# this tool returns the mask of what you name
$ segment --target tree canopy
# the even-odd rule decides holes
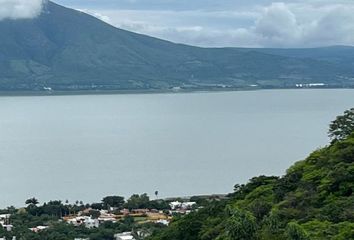
[[[246,184],[236,184],[234,193],[229,195],[229,199],[211,202],[196,212],[181,218],[175,219],[168,228],[163,230],[150,239],[155,240],[182,240],[186,239],[201,240],[254,240],[341,240],[354,239],[354,120],[354,109],[350,109],[330,124],[330,136],[333,140],[329,146],[317,150],[312,153],[304,160],[296,163],[288,169],[283,177],[263,176],[253,178]]]
[[[352,108],[344,112],[344,114],[339,116],[330,124],[329,135],[333,140],[342,140],[346,138],[351,134],[354,132],[354,108]]]
[[[120,208],[124,205],[125,202],[124,197],[118,196],[108,196],[104,198],[103,198],[102,202],[105,209],[108,209],[109,207]]]

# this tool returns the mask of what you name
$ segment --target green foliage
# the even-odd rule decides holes
[[[342,140],[346,138],[351,134],[354,132],[354,108],[351,109],[346,111],[345,111],[343,115],[337,117],[330,125],[329,135],[332,139],[337,140]]]
[[[150,201],[149,196],[145,193],[140,195],[136,194],[132,195],[127,201],[124,206],[124,207],[130,209],[128,210],[136,209],[140,209],[149,208],[149,205]]]
[[[164,210],[169,210],[170,208],[170,206],[168,202],[164,200],[154,200],[149,202],[148,207],[149,209]]]
[[[103,199],[102,201],[104,209],[109,209],[110,207],[117,208],[122,208],[125,202],[124,197],[118,196],[108,196],[104,198]]]
[[[286,232],[287,239],[292,240],[309,240],[309,239],[306,232],[305,231],[300,225],[294,222],[291,222],[287,225]]]
[[[101,214],[100,215],[100,211],[94,210],[90,210],[88,214],[88,216],[90,216],[94,219],[98,219],[99,218]]]
[[[249,212],[245,211],[242,211],[238,209],[230,209],[230,216],[227,221],[226,224],[226,228],[227,234],[231,240],[251,240],[255,239],[256,232],[257,228],[256,221],[255,217]]]
[[[273,240],[282,240],[286,239],[293,240],[341,240],[354,239],[354,133],[345,127],[340,127],[342,132],[336,132],[337,139],[328,146],[315,151],[306,159],[295,164],[287,170],[286,174],[280,178],[263,176],[252,178],[246,185],[235,185],[235,192],[229,195],[231,199],[218,202],[219,206],[225,205],[224,209],[216,208],[216,202],[209,203],[204,209],[190,216],[178,219],[168,228],[152,238],[154,240],[168,239],[183,240],[188,231],[197,240],[223,240],[246,239]],[[184,228],[178,228],[182,225],[187,225],[193,222],[194,229]],[[181,235],[181,229],[185,232]],[[160,236],[167,236],[165,239]],[[346,114],[351,114],[348,110]]]
[[[310,240],[331,240],[329,239],[337,240],[341,240],[354,239],[354,223],[346,222],[342,222],[338,224],[333,224],[333,223],[329,221],[324,221],[314,220],[301,225],[306,230],[309,235]]]
[[[35,198],[29,198],[31,199],[27,199],[25,203],[25,204],[30,205],[36,205],[40,202]]]

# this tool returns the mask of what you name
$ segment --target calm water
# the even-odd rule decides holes
[[[0,208],[12,204],[21,206],[26,198],[34,196],[43,201],[50,199],[96,201],[107,195],[116,194],[127,196],[133,193],[147,193],[153,196],[154,190],[159,190],[161,197],[213,193],[224,193],[232,191],[234,183],[243,183],[255,175],[266,174],[281,175],[292,163],[303,158],[314,149],[327,144],[327,125],[337,115],[354,105],[354,90],[279,90],[271,91],[180,94],[122,95],[57,96],[43,97],[0,97],[0,190]]]

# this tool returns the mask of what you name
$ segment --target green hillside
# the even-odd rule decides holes
[[[263,176],[253,178],[245,185],[236,185],[234,193],[230,194],[229,200],[213,202],[209,203],[206,207],[185,217],[178,218],[165,230],[152,237],[153,240],[210,240],[214,239],[223,240],[282,240],[286,239],[295,240],[345,240],[354,239],[354,109],[352,109],[331,124],[330,136],[334,139],[329,146],[315,151],[306,160],[298,162],[287,170],[286,174],[280,178]]]
[[[34,19],[20,20],[0,20],[0,90],[42,90],[49,87],[55,90],[83,90],[128,89],[132,90],[141,89],[168,89],[175,87],[190,89],[230,87],[228,88],[248,88],[252,85],[257,88],[274,88],[293,87],[298,83],[325,83],[327,87],[354,87],[353,48],[348,47],[345,51],[337,48],[304,49],[300,50],[217,48],[201,48],[173,43],[115,28],[87,14],[63,7],[52,2],[48,2],[40,16]]]

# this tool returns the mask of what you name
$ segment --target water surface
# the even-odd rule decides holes
[[[13,204],[22,206],[26,198],[35,196],[42,202],[51,199],[57,199],[74,201],[81,200],[87,202],[100,201],[103,196],[115,194],[128,196],[134,193],[146,192],[152,196],[157,189],[162,197],[231,192],[235,183],[244,183],[251,177],[262,174],[281,175],[294,162],[304,158],[313,150],[328,143],[326,134],[328,124],[337,115],[354,105],[354,90],[273,90],[267,91],[178,94],[89,95],[71,96],[15,97],[0,97],[0,116],[0,208]]]

